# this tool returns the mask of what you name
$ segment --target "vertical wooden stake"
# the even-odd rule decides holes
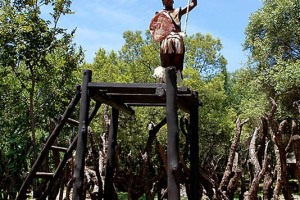
[[[168,169],[168,199],[175,200],[180,200],[179,175],[179,132],[178,127],[177,104],[177,92],[176,73],[176,69],[173,67],[167,67],[166,70],[166,100],[167,122],[167,133],[168,131],[167,140],[167,147]]]
[[[111,111],[112,111],[111,116],[109,132],[107,150],[106,172],[105,174],[104,193],[104,200],[109,200],[113,199],[113,180],[115,165],[115,159],[114,161],[116,150],[117,142],[117,138],[118,122],[119,110],[112,108]]]
[[[190,126],[189,130],[190,146],[190,159],[191,163],[190,184],[190,195],[189,199],[191,200],[195,200],[200,199],[199,188],[200,183],[199,176],[200,178],[199,169],[199,148],[198,121],[198,110],[199,106],[197,102],[195,105],[191,107],[190,112]],[[194,92],[196,99],[198,99],[198,93]]]
[[[85,158],[87,146],[87,127],[89,111],[90,104],[90,100],[88,92],[88,83],[91,82],[92,72],[93,71],[87,70],[84,71],[82,89],[82,94],[80,106],[80,114],[79,119],[78,136],[75,163],[73,179],[74,179],[73,192],[73,200],[81,200],[85,199],[85,191],[83,190],[84,174]]]

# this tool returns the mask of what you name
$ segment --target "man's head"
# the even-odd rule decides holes
[[[162,0],[163,5],[166,7],[173,7],[174,1],[175,0]]]

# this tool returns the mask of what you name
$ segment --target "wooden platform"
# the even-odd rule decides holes
[[[76,146],[75,164],[73,176],[73,199],[83,199],[83,188],[86,150],[87,150],[87,131],[90,123],[97,113],[102,103],[112,107],[111,111],[110,126],[107,147],[107,162],[105,174],[104,195],[104,200],[109,200],[113,195],[113,179],[115,168],[114,160],[116,153],[116,143],[118,126],[119,110],[123,111],[131,115],[135,113],[133,107],[140,106],[162,106],[166,107],[167,134],[167,149],[168,163],[168,194],[170,199],[179,200],[180,196],[180,189],[177,183],[178,179],[174,170],[179,169],[178,155],[179,149],[178,119],[177,110],[178,108],[190,114],[190,124],[188,129],[190,148],[190,187],[191,199],[199,199],[199,148],[198,143],[199,139],[198,126],[198,108],[200,104],[197,91],[192,91],[186,87],[177,87],[175,79],[176,75],[174,68],[168,68],[170,75],[167,79],[168,89],[166,89],[166,84],[152,83],[100,83],[91,82],[92,76],[92,71],[84,69],[82,85],[77,87],[75,95],[67,107],[60,120],[53,130],[46,143],[25,179],[20,189],[16,200],[21,200],[26,199],[27,192],[33,182],[34,178],[43,178],[47,183],[46,187],[42,195],[39,199],[47,199],[52,192],[53,187],[60,176],[68,160],[73,154]],[[79,122],[70,120],[76,126],[78,126],[78,133],[68,148],[54,146],[63,128],[69,120],[79,102],[80,102]],[[39,172],[41,163],[50,156],[50,150],[60,151],[63,156],[59,164],[53,173],[47,171],[43,172]],[[90,100],[97,101],[92,110],[91,109]]]
[[[99,102],[104,103],[129,114],[134,114],[133,106],[166,106],[166,85],[159,83],[100,83],[90,82],[88,84],[88,88],[91,93],[90,95],[92,99]],[[187,113],[189,113],[191,108],[199,103],[198,94],[196,91],[192,91],[186,87],[178,87],[177,94],[178,108],[182,110]]]

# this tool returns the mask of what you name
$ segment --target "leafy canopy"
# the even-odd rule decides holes
[[[250,59],[251,65],[255,70],[253,81],[257,82],[257,87],[266,94],[266,97],[271,97],[276,99],[280,107],[279,112],[282,116],[295,116],[293,113],[292,103],[300,98],[300,67],[299,63],[300,55],[300,19],[300,4],[299,0],[265,0],[263,7],[252,15],[250,19],[250,22],[246,30],[246,35],[247,35],[244,46],[246,50],[250,51]]]

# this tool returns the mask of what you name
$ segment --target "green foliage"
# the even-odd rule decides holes
[[[121,192],[118,193],[118,198],[121,200],[127,200],[128,198],[128,197],[127,193]],[[144,196],[139,199],[140,200],[146,200],[146,197]]]
[[[83,68],[88,68],[92,70],[93,72],[93,81],[96,82],[121,82],[121,80],[119,77],[121,73],[121,71],[118,66],[118,62],[119,63],[117,54],[113,51],[109,53],[107,53],[105,49],[100,48],[96,54],[95,58],[94,59],[94,63],[90,65],[86,64]]]
[[[250,51],[251,55],[250,59],[251,63],[251,67],[255,70],[254,75],[250,81],[252,86],[257,88],[256,91],[260,91],[264,93],[264,101],[268,101],[268,98],[272,97],[276,100],[279,106],[279,113],[283,118],[290,117],[296,118],[294,110],[292,107],[293,101],[299,100],[299,96],[300,84],[299,86],[300,68],[299,62],[300,54],[300,41],[299,37],[300,33],[299,24],[300,26],[299,13],[300,13],[299,0],[272,0],[268,1],[264,1],[264,6],[251,16],[251,20],[246,30],[246,40],[244,46],[246,50]],[[252,105],[255,105],[254,99]]]
[[[231,98],[230,101],[232,106],[240,117],[243,119],[249,119],[248,125],[252,133],[253,128],[256,127],[259,121],[260,117],[264,115],[265,112],[267,112],[269,103],[266,95],[261,87],[258,79],[254,79],[257,77],[257,72],[250,68],[245,68],[239,70],[235,72],[231,78],[231,86],[230,90],[231,94]]]
[[[200,101],[202,102],[203,106],[199,110],[199,121],[201,138],[200,141],[202,159],[204,154],[211,155],[217,155],[225,153],[227,151],[226,149],[231,139],[233,131],[235,127],[234,123],[237,117],[237,114],[235,110],[231,108],[228,102],[229,97],[226,93],[224,88],[225,80],[225,76],[222,74],[217,75],[209,81],[203,80],[197,69],[187,68],[185,70],[185,76],[190,78],[184,79],[184,85],[190,88],[199,92]]]
[[[121,50],[117,53],[113,51],[108,52],[104,49],[100,48],[96,54],[93,64],[84,66],[90,69],[94,72],[93,77],[93,81],[108,82],[125,82],[129,83],[140,82],[144,83],[147,82],[153,82],[154,79],[151,74],[154,68],[159,65],[159,61],[157,45],[148,39],[146,40],[143,39],[140,31],[133,32],[129,31],[125,31],[123,35],[125,42]]]
[[[153,77],[151,77],[151,73],[154,67],[159,65],[158,49],[156,45],[147,38],[146,40],[143,39],[140,31],[133,32],[129,31],[125,31],[123,35],[125,42],[120,52],[120,60],[123,61],[122,66],[123,71],[125,79],[125,82],[153,82]]]
[[[259,62],[259,67],[262,68],[271,66],[277,63],[278,58],[286,61],[291,60],[299,59],[299,45],[300,41],[299,37],[299,12],[300,14],[299,0],[269,0],[264,2],[264,7],[251,16],[251,20],[246,30],[247,37],[245,43],[245,48],[251,51],[253,59]]]
[[[58,21],[61,15],[72,13],[69,8],[71,1],[42,1],[10,1],[6,0],[1,8],[0,17],[0,76],[1,101],[0,126],[1,138],[0,142],[1,150],[1,161],[3,164],[0,169],[3,182],[0,193],[13,198],[22,181],[24,171],[28,171],[29,158],[33,160],[40,145],[48,133],[49,121],[65,109],[66,105],[74,94],[74,85],[80,81],[74,76],[78,72],[80,63],[82,59],[82,52],[72,43],[74,32],[69,33],[64,29],[58,27]],[[52,21],[46,21],[41,16],[41,6],[47,6],[52,8]]]
[[[293,106],[293,102],[299,100],[300,96],[300,60],[298,59],[294,62],[288,62],[279,60],[275,66],[269,70],[269,78],[272,88],[274,91],[276,100],[280,103],[280,109],[278,114],[282,116],[290,118],[294,118],[298,116],[296,110]]]
[[[220,73],[226,74],[226,68],[227,62],[220,52],[223,47],[222,46],[220,39],[214,39],[210,34],[202,35],[201,33],[197,33],[186,38],[186,54],[185,59],[187,67],[192,67],[198,70],[203,77],[209,79]]]

